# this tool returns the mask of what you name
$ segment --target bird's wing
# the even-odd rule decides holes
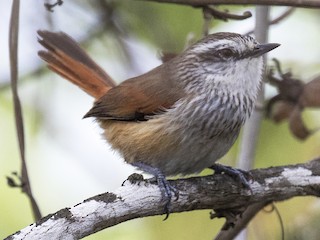
[[[117,86],[109,90],[106,94],[96,101],[92,109],[83,117],[96,117],[102,119],[109,119],[129,121],[138,121],[147,120],[149,116],[160,113],[164,110],[170,108],[176,101],[185,96],[185,92],[179,82],[174,80],[171,75],[167,64],[164,64],[139,77],[129,79]]]

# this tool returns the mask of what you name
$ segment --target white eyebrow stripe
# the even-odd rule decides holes
[[[219,49],[228,45],[232,46],[235,43],[231,40],[228,40],[224,39],[222,40],[216,41],[203,44],[199,44],[192,49],[192,51],[197,52],[205,52],[211,49]]]

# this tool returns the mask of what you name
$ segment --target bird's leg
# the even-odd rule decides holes
[[[248,172],[244,170],[239,169],[230,167],[231,166],[226,166],[219,164],[214,164],[209,168],[215,171],[215,174],[222,174],[222,173],[226,174],[230,176],[236,180],[240,181],[240,182],[243,186],[251,191],[252,191],[249,183],[248,179],[251,180],[252,178],[251,174]]]
[[[165,203],[164,207],[164,211],[166,215],[167,216],[163,219],[165,220],[169,217],[171,204],[172,194],[173,191],[175,195],[178,199],[178,190],[173,187],[170,184],[167,180],[165,176],[160,169],[156,168],[144,163],[139,162],[135,162],[131,164],[136,167],[145,172],[154,176],[160,190],[162,198],[162,201]]]

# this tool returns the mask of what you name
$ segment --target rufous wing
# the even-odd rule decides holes
[[[139,77],[129,79],[117,86],[109,90],[106,94],[96,101],[93,107],[84,117],[96,117],[102,119],[109,119],[129,121],[139,121],[148,120],[148,116],[160,113],[166,109],[170,108],[174,103],[185,96],[185,92],[179,82],[172,78],[169,68],[166,64],[164,64]]]

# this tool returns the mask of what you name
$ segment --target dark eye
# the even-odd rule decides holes
[[[235,55],[233,51],[230,49],[226,48],[224,49],[218,50],[217,53],[219,57],[224,59],[233,57]]]

